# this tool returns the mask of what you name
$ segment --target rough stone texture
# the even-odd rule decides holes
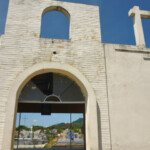
[[[28,1],[20,0],[10,0],[9,9],[7,20],[6,29],[5,35],[1,38],[0,53],[0,97],[0,114],[1,118],[0,123],[0,150],[2,150],[3,134],[8,131],[4,130],[5,118],[6,107],[8,102],[7,99],[9,91],[12,86],[13,82],[17,77],[20,74],[26,69],[35,64],[43,62],[54,62],[65,63],[70,65],[76,68],[85,76],[92,86],[96,95],[98,106],[99,134],[99,140],[100,146],[103,150],[107,150],[111,149],[110,138],[108,107],[106,84],[105,64],[104,55],[104,51],[103,44],[101,44],[101,39],[99,19],[99,8],[96,6],[92,6],[80,4],[67,3],[63,2],[57,2],[50,0],[35,0],[37,1],[32,0]],[[51,6],[61,6],[67,10],[70,14],[71,18],[70,23],[70,40],[64,40],[48,39],[40,38],[41,16],[44,9]],[[55,50],[57,53],[55,56],[53,53]]]

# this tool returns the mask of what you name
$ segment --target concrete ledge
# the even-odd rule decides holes
[[[128,45],[114,45],[115,50],[118,51],[125,51],[132,52],[145,53],[150,53],[150,48],[142,47],[138,46],[134,46],[130,45],[132,46]]]
[[[150,48],[143,47],[139,46],[129,45],[124,45],[110,44],[106,44],[104,45],[109,45],[113,47],[114,50],[122,52],[136,53],[140,53],[143,54],[143,59],[146,60],[150,60]]]
[[[115,45],[114,47],[116,51],[128,52],[137,53],[142,53],[143,55],[144,60],[150,60],[150,48],[136,46],[122,45]]]

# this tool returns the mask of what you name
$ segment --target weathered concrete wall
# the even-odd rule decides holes
[[[145,48],[141,49],[135,46],[131,46],[117,45],[106,44],[105,47],[106,58],[108,89],[108,94],[110,110],[111,138],[112,136],[112,150],[149,150],[150,146],[150,136],[149,132],[150,122],[149,116],[150,108],[150,72],[149,68],[150,64],[150,60],[143,57],[148,54],[150,50]]]
[[[2,143],[7,141],[3,141],[3,135],[7,132],[13,132],[11,131],[7,131],[4,127],[6,118],[5,117],[8,102],[7,99],[10,89],[12,86],[13,82],[17,77],[20,74],[26,69],[30,67],[35,64],[43,62],[56,62],[68,64],[76,68],[85,76],[92,86],[96,95],[98,106],[99,134],[100,149],[102,146],[103,150],[107,150],[111,148],[110,140],[109,121],[107,100],[106,83],[105,68],[104,53],[103,44],[101,44],[101,39],[99,19],[99,10],[97,6],[91,6],[79,4],[68,3],[51,1],[52,0],[32,0],[28,1],[20,0],[10,0],[9,10],[8,14],[6,27],[6,31],[1,40],[0,51],[0,119],[0,150],[2,150]],[[71,18],[70,27],[70,40],[60,40],[44,39],[40,38],[41,17],[43,10],[50,6],[61,6],[67,10],[70,14]],[[52,54],[55,50],[57,54]]]

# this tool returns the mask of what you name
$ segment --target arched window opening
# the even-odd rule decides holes
[[[84,103],[85,101],[85,99],[83,94],[81,91],[79,86],[74,81],[67,77],[60,74],[49,72],[51,73],[47,73],[39,75],[36,76],[29,81],[22,90],[22,91],[19,98],[19,102],[38,102],[42,103],[46,102],[71,103],[75,103],[79,102],[80,103]]]
[[[44,13],[43,11],[41,26],[41,38],[45,38],[60,39],[69,39],[69,25],[70,27],[69,13],[64,9],[60,7],[52,7],[45,9]]]

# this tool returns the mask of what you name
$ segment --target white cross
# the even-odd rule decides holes
[[[142,19],[140,18],[143,18],[150,19],[150,11],[148,11],[140,10],[138,6],[134,6],[131,10],[130,8],[129,15],[129,16],[134,17],[134,28],[136,43],[137,46],[145,47],[146,44],[145,43],[144,33],[142,23]]]

